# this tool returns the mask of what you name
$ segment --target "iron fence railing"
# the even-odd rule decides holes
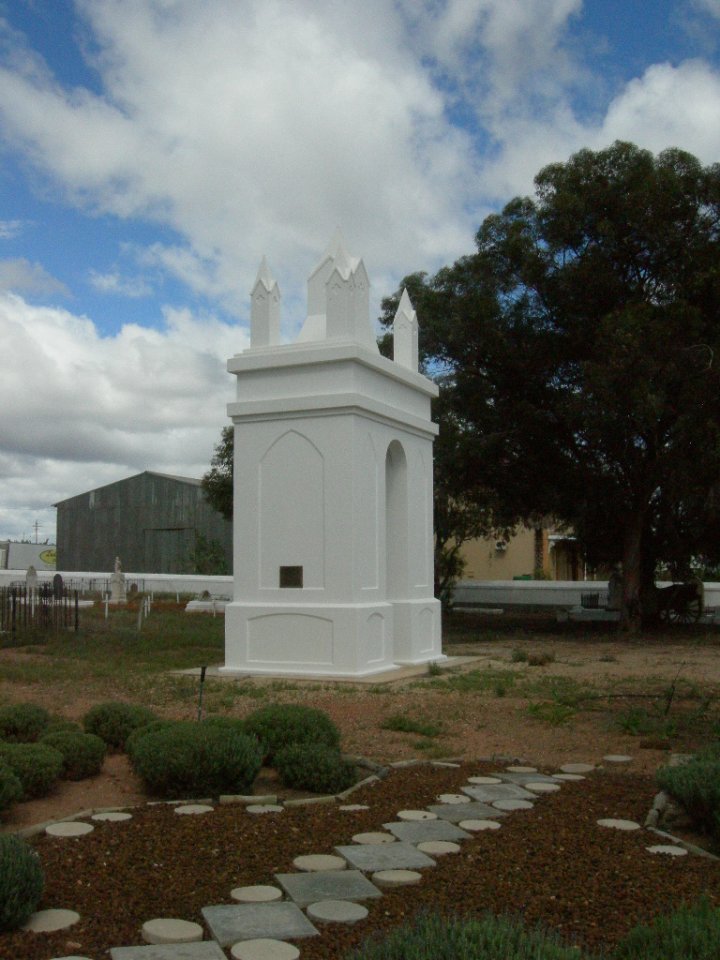
[[[8,587],[0,588],[0,645],[7,634],[12,638],[28,633],[47,634],[61,629],[79,631],[79,592],[65,587],[59,588],[51,583],[44,583],[34,587],[23,585],[12,585]]]

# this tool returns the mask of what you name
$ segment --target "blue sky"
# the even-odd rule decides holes
[[[248,294],[261,257],[266,254],[283,293],[285,333],[290,338],[303,319],[306,278],[338,225],[352,254],[363,257],[371,278],[375,307],[408,271],[433,270],[472,250],[472,238],[483,217],[519,193],[529,193],[537,170],[583,147],[602,148],[620,137],[649,148],[684,147],[706,163],[720,162],[720,0],[367,0],[362,4],[325,0],[0,0],[0,343],[0,538],[29,535],[39,519],[42,538],[54,536],[54,501],[148,468],[198,477],[206,468],[234,387],[224,360],[247,345]]]

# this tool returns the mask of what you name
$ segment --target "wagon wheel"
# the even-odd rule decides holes
[[[689,600],[682,600],[678,601],[678,605],[668,608],[667,613],[667,617],[670,622],[685,624],[693,623],[698,621],[702,613],[702,602],[700,597],[694,597]]]

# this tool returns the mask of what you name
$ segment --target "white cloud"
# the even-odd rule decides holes
[[[59,294],[63,296],[68,296],[69,292],[64,284],[46,272],[40,264],[30,262],[23,258],[0,260],[0,290],[11,290],[39,294]]]
[[[7,240],[12,239],[19,235],[23,227],[23,221],[16,219],[12,220],[0,220],[0,240]]]
[[[91,270],[89,277],[91,285],[101,293],[114,294],[131,298],[141,298],[149,296],[152,292],[152,286],[142,278],[135,277],[133,278],[123,277],[117,272],[101,273]]]
[[[720,0],[693,0],[693,6],[699,10],[710,14],[715,17],[720,19]]]

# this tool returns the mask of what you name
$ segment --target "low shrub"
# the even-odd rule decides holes
[[[65,730],[60,730],[44,735],[39,743],[49,745],[60,752],[63,758],[63,777],[70,780],[79,780],[96,775],[102,768],[106,752],[106,744],[101,738],[93,734],[86,734],[81,731]]]
[[[681,804],[699,830],[713,837],[720,843],[720,745],[716,744],[701,751],[688,762],[675,767],[667,766],[661,767],[657,772],[657,780],[660,786]]]
[[[50,719],[48,711],[38,705],[26,702],[9,705],[0,708],[0,739],[12,742],[35,742],[46,729]]]
[[[15,929],[24,924],[35,911],[42,895],[44,884],[43,872],[38,856],[26,842],[11,834],[0,835],[0,930],[7,931]]]
[[[42,797],[47,795],[61,775],[63,768],[63,756],[59,751],[48,745],[37,743],[0,743],[0,757],[16,776],[22,787],[22,800]]]
[[[130,762],[150,793],[169,799],[198,796],[216,796],[222,793],[248,793],[262,764],[262,749],[254,738],[224,726],[182,721],[149,731],[134,742]]]
[[[14,772],[5,762],[0,760],[0,811],[6,809],[21,798],[23,792],[21,783]]]
[[[252,713],[245,719],[244,726],[246,732],[256,737],[263,747],[265,762],[272,763],[276,754],[289,744],[308,743],[322,744],[338,749],[340,744],[340,737],[338,729],[329,717],[322,711],[302,705],[271,704],[260,708]]]
[[[148,733],[174,725],[175,721],[167,720],[155,720],[145,725],[137,728],[127,737],[125,744],[125,750],[131,761],[138,742]]]
[[[613,960],[717,960],[720,942],[720,909],[713,907],[705,897],[696,904],[682,906],[669,914],[662,914],[649,926],[638,926],[632,929],[618,946],[612,955]]]
[[[78,722],[61,718],[57,718],[55,719],[51,719],[46,728],[43,735],[44,736],[50,733],[54,733],[62,731],[66,731],[83,732],[83,728]]]
[[[357,950],[347,955],[347,960],[406,960],[411,957],[415,960],[581,960],[582,954],[578,948],[566,946],[551,933],[527,929],[521,921],[487,914],[479,918],[444,918],[436,914],[423,913],[406,925],[369,939]]]
[[[395,714],[382,721],[381,728],[383,729],[400,732],[417,734],[429,738],[437,736],[442,732],[442,725],[425,721],[415,720],[402,714]]]
[[[344,760],[335,748],[315,743],[294,743],[284,748],[275,755],[274,764],[284,785],[296,789],[306,790],[318,793],[338,793],[346,789],[356,781],[356,768],[351,762]]]
[[[86,714],[83,720],[85,732],[94,734],[102,738],[108,746],[120,750],[124,749],[127,738],[135,730],[157,719],[156,715],[148,708],[123,702],[106,702],[92,707]]]

